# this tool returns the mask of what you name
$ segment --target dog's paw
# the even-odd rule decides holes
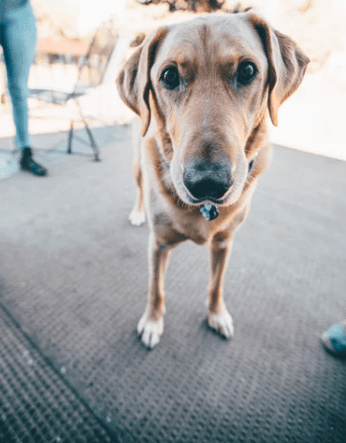
[[[218,332],[226,338],[230,339],[234,336],[234,332],[233,321],[231,316],[225,308],[221,313],[217,314],[213,313],[209,313],[208,319],[208,323],[210,327]]]
[[[145,223],[146,218],[145,213],[144,211],[138,211],[137,209],[133,209],[129,216],[129,221],[131,225],[135,226],[139,226]]]
[[[138,334],[141,336],[141,341],[147,348],[151,349],[155,347],[159,342],[161,336],[163,332],[163,319],[159,320],[160,321],[155,321],[148,319],[147,315],[148,314],[144,313],[138,324],[137,329]]]

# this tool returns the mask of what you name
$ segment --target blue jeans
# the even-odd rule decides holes
[[[17,148],[30,147],[30,136],[28,130],[28,80],[30,68],[35,56],[36,44],[36,20],[29,2],[24,6],[8,10],[0,14],[0,44],[3,48],[5,62],[7,74],[7,83],[12,103],[13,115],[16,131],[15,141]]]

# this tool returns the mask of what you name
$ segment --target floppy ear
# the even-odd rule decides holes
[[[150,70],[154,61],[156,52],[160,43],[163,39],[167,32],[167,28],[160,28],[155,32],[147,37],[141,45],[136,51],[125,63],[118,75],[116,82],[119,94],[121,98],[130,109],[140,116],[142,123],[142,136],[146,135],[150,122],[150,116],[149,93],[151,87],[150,76]]]
[[[271,28],[265,20],[253,12],[248,12],[248,18],[260,37],[268,60],[268,77],[269,87],[268,106],[271,119],[273,124],[277,127],[278,123],[277,115],[279,107],[298,87],[301,83],[305,73],[307,65],[310,61],[308,57],[302,52],[291,38]]]

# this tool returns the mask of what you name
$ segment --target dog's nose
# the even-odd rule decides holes
[[[231,172],[231,166],[230,162],[218,163],[207,161],[196,164],[192,164],[185,166],[183,174],[183,181],[185,186],[193,197],[199,200],[206,200],[208,199],[217,200],[224,196],[232,184]]]

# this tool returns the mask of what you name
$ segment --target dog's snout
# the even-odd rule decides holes
[[[218,163],[207,161],[205,161],[200,163],[187,165],[184,169],[183,178],[184,185],[193,197],[201,201],[210,199],[213,200],[217,200],[223,197],[232,184],[231,170],[231,166],[230,162]]]

